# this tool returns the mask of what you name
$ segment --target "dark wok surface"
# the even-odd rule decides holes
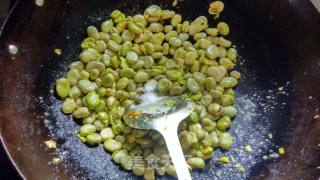
[[[242,179],[249,178],[258,179],[262,178],[301,179],[313,179],[320,176],[319,163],[320,121],[313,118],[318,113],[320,82],[320,16],[309,1],[265,1],[259,0],[233,1],[229,0],[220,20],[224,20],[230,24],[232,32],[229,37],[238,47],[241,56],[238,68],[244,74],[237,91],[239,114],[230,130],[236,136],[234,147],[231,151],[225,153],[247,168],[247,172],[242,174],[230,167],[217,164],[213,159],[205,169],[192,174],[195,179]],[[85,35],[84,30],[88,25],[97,25],[104,20],[107,13],[114,9],[124,10],[127,14],[135,14],[153,3],[170,5],[172,1],[144,1],[140,0],[128,1],[98,1],[66,0],[46,1],[42,7],[35,6],[34,1],[25,0],[18,4],[3,30],[0,41],[0,131],[3,142],[19,170],[28,179],[47,179],[77,177],[96,179],[137,179],[121,169],[110,160],[110,155],[104,152],[102,147],[89,147],[81,143],[73,134],[79,125],[72,118],[62,115],[59,108],[61,102],[56,99],[52,90],[55,79],[65,73],[67,65],[76,59],[80,50],[79,45]],[[185,0],[179,4],[177,11],[190,20],[200,15],[207,15],[207,6],[210,1],[193,1]],[[276,151],[279,146],[285,146],[286,154],[280,158],[264,161],[261,156],[272,154],[271,150]],[[43,142],[52,138],[56,139],[60,146],[57,154],[45,148]],[[19,49],[18,55],[10,55],[6,49],[9,44],[16,44]],[[64,160],[62,164],[55,166],[48,164],[53,156],[61,156]],[[255,151],[250,155],[243,153],[243,147],[249,143]],[[54,48],[62,48],[62,56],[55,55]],[[267,137],[268,133],[273,133],[273,140]],[[217,152],[215,157],[221,156],[223,152]],[[284,87],[284,91],[279,91],[278,87]],[[212,25],[217,22],[211,21]]]

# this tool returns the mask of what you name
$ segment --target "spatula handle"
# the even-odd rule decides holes
[[[177,133],[177,127],[175,128],[169,128],[172,129],[176,129],[174,130],[170,130],[163,134],[165,141],[174,166],[176,170],[177,175],[179,180],[192,180],[184,155],[181,147]]]

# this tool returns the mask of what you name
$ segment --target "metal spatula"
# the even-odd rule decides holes
[[[181,96],[176,96],[174,97],[167,97],[161,98],[155,102],[149,104],[145,104],[134,106],[126,111],[124,118],[125,123],[134,128],[141,129],[152,129],[156,130],[161,133],[164,138],[174,166],[179,180],[191,180],[191,176],[189,172],[179,140],[177,133],[177,129],[180,122],[190,115],[193,110],[193,105],[191,101],[187,100]]]

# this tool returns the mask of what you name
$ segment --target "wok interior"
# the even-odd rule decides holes
[[[207,14],[207,8],[210,1],[197,1],[185,0],[180,2],[176,11],[182,14],[184,19],[191,20],[200,15],[206,15],[213,26],[221,20],[226,21],[231,26],[231,34],[228,38],[236,45],[241,56],[238,62],[238,69],[243,76],[237,89],[237,105],[240,112],[230,129],[235,137],[233,148],[226,152],[217,151],[204,170],[192,172],[194,179],[234,179],[271,177],[301,178],[318,177],[319,173],[316,169],[316,160],[320,153],[314,150],[319,140],[319,122],[312,120],[318,100],[319,78],[315,79],[318,72],[317,66],[319,62],[320,52],[316,50],[320,46],[319,35],[315,32],[320,32],[319,15],[309,2],[269,1],[255,0],[237,1],[225,0],[225,10],[217,21]],[[73,176],[94,179],[139,179],[130,172],[125,172],[112,162],[110,154],[106,153],[102,147],[89,147],[78,140],[74,132],[79,126],[78,122],[60,112],[61,101],[57,100],[53,91],[55,79],[64,75],[67,70],[67,65],[76,60],[80,51],[79,44],[85,36],[85,28],[90,25],[98,25],[107,18],[106,15],[116,8],[130,15],[140,13],[151,4],[156,4],[173,9],[170,1],[144,1],[140,0],[126,1],[101,1],[97,0],[87,1],[58,1],[45,2],[44,6],[38,7],[31,1],[22,1],[18,4],[4,29],[0,42],[0,72],[2,92],[0,96],[0,130],[5,146],[22,174],[29,179],[50,179],[56,177],[66,179]],[[225,166],[218,163],[214,159],[223,155],[231,156],[245,167],[247,172],[242,174],[230,165]],[[262,156],[271,154],[270,150],[277,151],[277,146],[286,146],[286,155],[275,160],[262,161]],[[43,142],[52,138],[59,142],[58,154],[46,149]],[[10,44],[16,44],[20,52],[16,55],[8,55],[6,47]],[[63,163],[57,166],[47,164],[53,156],[63,157]],[[248,144],[253,147],[254,152],[250,154],[243,152],[243,147]],[[62,55],[58,56],[53,52],[57,48],[62,49]],[[273,139],[268,138],[269,133],[273,133]],[[172,179],[172,177],[166,176],[161,179]],[[279,91],[278,87],[283,87],[285,91]],[[309,95],[313,97],[312,101],[308,99]]]

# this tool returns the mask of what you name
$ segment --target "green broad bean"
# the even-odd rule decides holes
[[[231,88],[229,88],[224,91],[225,95],[229,95],[233,97],[234,97],[235,93],[235,91]]]
[[[134,38],[135,38],[135,34],[132,32],[128,30],[124,30],[121,35],[122,42],[126,42],[127,41],[131,43],[131,45]]]
[[[111,56],[110,64],[111,68],[116,69],[119,67],[119,58],[117,56],[113,56],[112,58]]]
[[[215,116],[219,116],[221,113],[222,109],[220,105],[216,103],[213,103],[209,105],[207,111],[208,109],[208,112]]]
[[[198,84],[202,85],[205,79],[205,77],[203,73],[199,72],[194,72],[192,77],[193,77]]]
[[[155,22],[159,21],[161,17],[162,11],[160,7],[156,5],[152,5],[148,7],[144,12],[144,18],[149,22]]]
[[[200,66],[199,61],[195,61],[191,66],[190,71],[193,72],[198,72],[200,70]]]
[[[125,77],[131,79],[135,76],[135,71],[131,68],[124,68],[126,69],[121,69],[119,72],[120,77],[124,78]]]
[[[82,99],[80,98],[78,98],[74,101],[76,101],[76,108],[82,107],[83,106]]]
[[[209,135],[212,145],[212,147],[219,147],[219,138],[216,132],[214,131],[212,131]]]
[[[189,34],[187,33],[180,33],[178,36],[179,39],[183,42],[189,39]]]
[[[96,80],[99,76],[100,73],[98,69],[93,69],[89,71],[89,74],[90,80]]]
[[[76,62],[72,62],[69,66],[69,68],[70,70],[75,69],[79,71],[79,72],[84,69],[84,64],[80,61],[74,61]]]
[[[125,20],[126,18],[124,14],[122,13],[116,18],[114,18],[114,23],[118,24]],[[114,29],[116,28],[113,28],[113,31],[116,31]]]
[[[97,133],[92,133],[94,134],[89,134],[86,138],[86,143],[87,143],[91,145],[99,144],[102,140],[102,137]]]
[[[125,77],[121,78],[118,80],[118,81],[116,86],[118,90],[122,90],[126,88],[127,87],[129,83],[129,79]]]
[[[173,81],[177,80],[182,79],[182,73],[180,71],[176,70],[167,70],[166,73],[167,78],[172,81]]]
[[[89,116],[90,112],[88,108],[86,107],[79,107],[72,113],[74,117],[74,118],[81,119],[79,118],[84,118],[88,116]]]
[[[185,33],[188,33],[189,31],[190,24],[189,21],[184,21],[181,26],[181,31]]]
[[[84,125],[80,128],[79,132],[81,136],[85,137],[90,134],[92,134],[96,132],[96,127],[94,125],[90,124],[86,124]]]
[[[225,23],[225,22],[221,22],[217,24],[217,28],[219,33],[220,34],[224,36],[228,35],[230,31],[229,28],[228,24]]]
[[[110,55],[105,53],[105,54],[102,55],[102,63],[107,67],[109,67],[111,63],[111,60]]]
[[[96,50],[100,53],[104,52],[104,51],[107,47],[107,45],[103,40],[99,40],[97,41],[96,42]]]
[[[223,116],[227,116],[231,118],[235,117],[237,113],[237,109],[233,106],[225,106],[227,107],[222,107],[221,110],[221,115]]]
[[[171,25],[165,25],[164,27],[164,31],[165,33],[169,33],[169,32],[173,31],[173,26]]]
[[[168,32],[165,36],[165,40],[168,41],[173,37],[178,37],[178,35],[177,31],[173,31],[175,30]]]
[[[189,158],[188,157],[187,162],[191,167],[191,168],[196,169],[201,169],[205,167],[205,163],[203,159],[199,158]]]
[[[217,128],[222,131],[224,131],[228,128],[229,128],[231,124],[231,119],[227,116],[223,116],[225,117],[220,118],[217,123]]]
[[[163,53],[161,52],[156,52],[152,54],[151,57],[156,60],[159,59],[161,59],[163,57]]]
[[[197,18],[190,24],[189,29],[189,34],[193,36],[194,35],[199,32],[203,31],[204,30],[208,27],[208,21],[206,17],[204,16],[200,16]]]
[[[105,112],[101,112],[97,113],[97,114],[96,118],[101,121],[109,120],[108,119],[108,114]]]
[[[140,166],[134,166],[132,169],[134,175],[139,176],[143,176],[145,174],[146,168],[145,169],[144,165]]]
[[[164,176],[166,172],[166,167],[164,166],[160,166],[162,167],[157,167],[156,169],[156,173],[160,176]]]
[[[136,70],[143,68],[144,64],[144,61],[140,59],[139,59],[136,64],[135,64],[131,67]],[[136,73],[135,72],[135,74],[136,74]]]
[[[175,96],[176,95],[180,95],[184,92],[184,88],[183,87],[174,85],[174,87],[173,85],[170,89],[170,95]]]
[[[180,24],[182,20],[182,16],[180,14],[176,14],[172,17],[171,21],[171,25],[174,27],[175,27],[179,24]]]
[[[123,69],[129,68],[129,65],[126,59],[127,58],[121,57],[120,58],[120,67]]]
[[[75,86],[71,87],[71,88],[69,92],[69,97],[75,99],[79,98],[81,95],[81,90],[77,87],[79,86]]]
[[[112,158],[115,163],[120,164],[121,162],[121,158],[124,156],[128,155],[128,153],[126,149],[123,149],[115,151],[112,153]]]
[[[169,40],[169,44],[174,47],[180,47],[182,44],[182,42],[179,38],[175,37],[171,37]]]
[[[143,33],[143,29],[138,26],[134,23],[133,22],[129,22],[128,25],[128,29],[132,32],[136,34],[140,34]]]
[[[225,132],[225,133],[220,134],[219,139],[219,146],[224,149],[230,149],[233,143],[233,139],[231,135],[230,134]]]
[[[216,82],[214,78],[212,77],[206,77],[204,81],[204,85],[208,92],[209,90],[209,92],[214,89],[215,89],[216,85]]]
[[[179,138],[182,149],[186,151],[187,150],[190,148],[193,142],[193,136],[187,131],[182,131],[179,136]]]
[[[211,44],[212,43],[208,40],[204,38],[202,38],[197,42],[199,43],[199,47],[206,50]]]
[[[109,73],[103,76],[102,77],[102,86],[107,87],[105,88],[109,88],[112,87],[115,81],[115,78],[113,74]]]
[[[204,135],[204,130],[203,132],[202,125],[200,123],[196,123],[194,124],[190,124],[188,128],[189,132],[192,132],[196,135],[197,139],[202,139]]]
[[[220,58],[219,60],[219,64],[224,67],[228,70],[232,70],[233,69],[235,65],[232,61],[227,58]]]
[[[113,19],[117,18],[122,14],[121,11],[117,10],[116,10],[112,11],[112,13],[110,15],[111,18]]]
[[[136,73],[134,77],[134,81],[138,83],[143,83],[148,81],[149,80],[149,76],[146,72],[140,71]]]
[[[61,78],[57,80],[56,83],[56,91],[59,97],[64,98],[68,97],[70,90],[70,81],[69,83],[68,79],[64,78]]]
[[[90,115],[82,119],[82,124],[93,124],[93,123],[96,119],[96,115],[94,114],[90,114]]]
[[[120,150],[122,147],[122,143],[119,142],[113,139],[108,139],[104,141],[104,146],[105,150],[109,151],[110,152],[114,152]]]
[[[188,119],[189,117],[190,121],[194,122],[192,123],[197,123],[199,121],[199,117],[197,113],[193,111],[189,116]]]
[[[190,52],[186,52],[185,57],[184,63],[187,65],[191,65],[195,63],[193,62],[195,62],[197,57],[198,57],[198,54],[197,53],[193,51],[188,51]]]
[[[125,141],[126,140],[124,136],[120,135],[117,135],[115,138],[115,140],[123,144]]]
[[[149,26],[149,30],[154,33],[162,32],[163,31],[163,27],[162,24],[155,22],[151,23]]]
[[[162,10],[161,13],[161,19],[163,19],[164,20],[173,18],[175,16],[175,12],[174,11],[166,10]]]
[[[116,91],[115,97],[121,102],[122,101],[127,100],[130,96],[131,95],[127,92],[123,90],[120,90]]]
[[[159,32],[155,34],[154,34],[151,40],[151,44],[152,42],[155,46],[156,47],[162,47],[162,44],[165,38],[165,37],[164,33],[160,32]],[[157,50],[155,47],[155,51],[158,51],[160,50]]]
[[[130,79],[128,84],[126,88],[127,91],[130,92],[134,92],[135,91],[137,87],[135,82],[133,81],[135,80]]]
[[[209,133],[213,131],[216,127],[216,123],[211,120],[208,118],[203,118],[201,121],[201,123],[203,127],[203,129]]]
[[[219,48],[215,45],[210,45],[206,50],[206,55],[211,59],[217,59],[215,58],[219,57],[220,53]]]
[[[156,87],[157,91],[161,93],[165,93],[169,91],[172,86],[172,82],[168,79],[167,78],[163,78],[159,80]]]
[[[172,176],[177,176],[176,171],[174,166],[170,164],[170,166],[169,164],[166,168],[166,173]]]
[[[87,29],[87,34],[88,36],[93,38],[97,40],[100,39],[100,35],[98,29],[97,28],[93,26],[89,26]]]
[[[144,45],[146,52],[146,53],[150,55],[154,53],[154,45],[153,44],[149,42],[145,42]]]
[[[112,33],[111,35],[111,39],[116,42],[116,43],[121,44],[122,40],[122,39],[119,34],[115,33]]]
[[[115,97],[111,96],[107,98],[106,103],[107,107],[110,109],[117,107],[119,104],[119,103]]]
[[[154,64],[154,59],[150,56],[146,56],[143,58],[144,62],[144,68],[148,69],[152,67],[155,63]]]
[[[89,37],[85,39],[84,39],[81,44],[81,48],[84,49],[92,48],[96,48],[96,40],[94,38],[90,37]]]
[[[188,90],[192,93],[196,93],[200,91],[200,87],[199,84],[194,80],[196,79],[190,78],[186,81],[186,86]]]
[[[89,62],[86,66],[86,71],[89,72],[94,69],[96,69],[100,72],[101,72],[105,69],[105,65],[101,62],[99,61],[93,61]]]
[[[106,42],[110,39],[110,35],[108,33],[100,32],[99,31],[100,36],[100,40],[104,40],[102,41]]]
[[[89,109],[93,109],[99,105],[100,101],[99,95],[97,93],[93,92],[89,92],[86,96],[86,104]]]
[[[109,139],[113,139],[115,136],[111,128],[107,127],[109,128],[102,129],[100,132],[101,138],[102,136],[102,141],[105,141]]]
[[[207,107],[208,106],[212,103],[213,99],[211,95],[207,94],[209,95],[206,95],[202,96],[201,102],[203,105]]]
[[[237,50],[234,48],[229,48],[227,52],[227,59],[228,57],[231,61],[235,62],[237,58]]]
[[[238,82],[235,78],[231,77],[224,77],[219,84],[221,87],[226,88],[231,88],[235,87],[238,83]]]
[[[218,38],[216,38],[214,43],[215,43],[223,47],[226,47],[227,48],[231,46],[232,45],[231,41],[224,39],[226,38],[220,37]]]
[[[121,45],[120,45],[116,42],[113,40],[109,40],[107,44],[109,49],[115,52],[117,52],[121,50]]]
[[[139,14],[137,14],[132,17],[132,18],[135,23],[142,23],[145,27],[147,24],[147,22],[143,15]]]
[[[217,66],[219,67],[211,67],[207,68],[206,73],[209,76],[214,78],[216,82],[220,82],[226,75],[227,74],[227,70],[222,66]],[[229,85],[228,82],[227,85]]]
[[[70,114],[74,112],[76,108],[76,104],[75,100],[70,98],[66,98],[61,107],[61,108],[63,112],[63,113],[68,114]]]
[[[220,52],[220,53],[219,57],[222,58],[226,57],[227,56],[227,52],[226,48],[220,46],[218,47]]]
[[[163,55],[168,55],[169,53],[169,48],[170,48],[168,43],[164,43],[162,47],[162,48]]]
[[[144,174],[144,179],[147,180],[155,180],[155,174],[154,176],[155,173],[154,168],[150,167],[147,167]]]
[[[190,96],[190,100],[191,99],[194,101],[200,101],[201,97],[202,97],[202,93],[200,92],[193,94]]]
[[[235,101],[233,96],[231,95],[226,95],[228,94],[224,95],[221,97],[221,104],[224,106],[230,106],[234,104],[234,100]]]
[[[201,39],[205,39],[207,37],[206,33],[202,32],[198,33],[196,33],[193,37],[193,38],[195,41],[199,41]]]
[[[216,28],[208,28],[205,30],[206,32],[209,36],[217,36],[219,32],[220,31]]]
[[[102,99],[96,108],[95,106],[95,112],[99,113],[100,112],[105,111],[106,105],[106,104]]]
[[[241,78],[241,74],[237,71],[232,71],[229,73],[231,77],[236,78],[234,79],[239,80]]]

